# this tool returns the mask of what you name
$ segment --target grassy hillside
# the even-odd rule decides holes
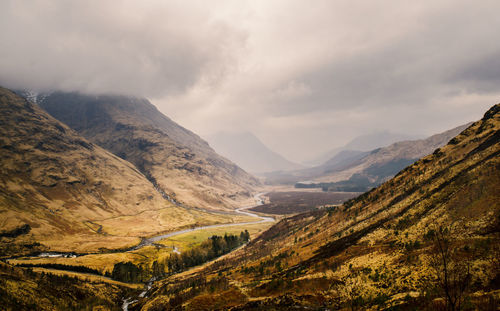
[[[133,292],[129,285],[111,281],[95,279],[89,277],[83,280],[70,275],[60,275],[48,274],[42,271],[27,270],[9,266],[0,262],[0,303],[2,310],[16,311],[27,310],[121,310],[121,297],[129,294]]]
[[[177,124],[164,115],[145,99],[121,96],[90,96],[74,93],[60,93],[56,92],[39,98],[38,104],[59,120],[70,126],[89,140],[134,164],[148,179],[168,197],[187,206],[218,209],[223,208],[233,208],[244,200],[249,199],[254,186],[258,184],[257,180],[230,161],[218,155],[208,144],[195,134]]]
[[[345,203],[340,207],[298,215],[282,220],[244,248],[204,267],[170,277],[156,284],[145,299],[141,300],[133,307],[138,310],[159,310],[163,308],[184,308],[192,310],[212,309],[255,310],[285,310],[296,307],[340,309],[349,308],[407,310],[424,309],[453,310],[464,309],[497,310],[500,300],[500,106],[495,105],[485,115],[483,119],[471,125],[446,145],[411,165],[377,188]]]
[[[164,198],[135,166],[93,144],[34,105],[6,89],[0,88],[0,255],[4,256],[45,250],[87,252],[127,247],[140,243],[140,237],[173,230],[197,224],[208,224],[233,221],[230,215],[213,215],[176,206]]]

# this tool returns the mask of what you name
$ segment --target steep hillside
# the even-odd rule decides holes
[[[474,123],[443,147],[413,164],[379,187],[345,203],[341,206],[284,219],[242,249],[210,265],[170,277],[156,284],[148,294],[149,298],[140,300],[134,307],[138,310],[155,310],[182,306],[188,309],[200,310],[205,308],[243,310],[286,310],[292,308],[364,309],[419,310],[424,309],[463,310],[497,310],[500,302],[500,104],[491,108],[480,121]]]
[[[134,291],[131,285],[118,282],[93,280],[80,280],[65,274],[60,275],[47,273],[42,271],[27,270],[20,268],[10,266],[0,262],[0,303],[2,310],[16,311],[45,310],[49,311],[56,310],[119,310],[117,306],[121,304],[121,297]]]
[[[259,182],[237,166],[214,152],[207,143],[191,132],[180,126],[162,114],[147,99],[119,96],[93,96],[74,93],[55,93],[38,96],[37,103],[57,119],[74,129],[89,140],[110,151],[116,155],[131,162],[152,182],[168,196],[186,206],[212,208],[234,208],[239,201],[248,199],[254,186]]]
[[[6,89],[0,87],[0,255],[18,254],[40,250],[76,251],[81,252],[96,251],[102,248],[121,248],[140,243],[140,237],[184,227],[197,222],[214,223],[206,213],[181,208],[164,199],[149,181],[130,163],[89,142],[84,138],[34,105]]]
[[[246,170],[255,174],[267,172],[294,170],[302,168],[299,164],[293,163],[286,159],[282,156],[271,150],[266,146],[254,135],[248,132],[242,133],[218,133],[208,138],[210,145],[218,152],[222,155],[230,159]]]

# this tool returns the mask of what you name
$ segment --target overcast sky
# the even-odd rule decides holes
[[[409,135],[430,135],[479,118],[493,104],[500,102],[500,1],[398,1],[292,1],[186,1],[120,1],[116,0],[76,1],[37,1],[1,0],[0,5],[0,85],[13,88],[130,94],[149,98],[164,113],[182,125],[205,137],[219,131],[252,131],[272,149],[295,161],[301,161],[343,144],[357,135],[386,130]]]

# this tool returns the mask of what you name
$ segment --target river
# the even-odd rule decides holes
[[[134,251],[146,246],[152,245],[154,243],[167,238],[190,232],[207,229],[226,227],[246,225],[268,222],[273,222],[276,220],[271,217],[264,217],[248,211],[247,210],[256,206],[264,205],[261,196],[266,193],[259,193],[253,196],[256,202],[256,205],[253,205],[236,209],[235,212],[242,215],[258,218],[259,220],[248,222],[221,224],[212,225],[196,227],[177,231],[172,232],[165,234],[143,239],[140,244],[129,249],[128,251]]]
[[[259,193],[253,196],[257,205],[253,205],[236,209],[235,212],[244,215],[252,217],[258,218],[258,220],[250,222],[233,223],[225,224],[219,224],[215,225],[203,226],[182,230],[177,231],[166,234],[156,236],[142,240],[140,244],[130,249],[129,251],[137,250],[143,247],[147,246],[164,239],[182,234],[189,232],[207,229],[216,228],[247,225],[268,222],[273,222],[276,220],[271,217],[264,217],[248,211],[251,207],[259,206],[264,204],[261,196],[266,193]],[[122,310],[127,311],[129,305],[136,302],[138,300],[132,300],[132,297],[127,297],[129,298],[123,299]],[[144,297],[152,286],[155,279],[151,279],[146,285],[144,290],[139,294],[139,297]]]

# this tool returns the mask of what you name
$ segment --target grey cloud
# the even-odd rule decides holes
[[[133,1],[3,1],[0,5],[0,83],[13,87],[26,87],[38,89],[54,89],[133,94],[154,97],[183,91],[202,78],[219,75],[231,59],[228,55],[233,47],[244,43],[244,34],[212,19],[210,10],[175,2],[149,1],[144,4]]]
[[[441,94],[453,90],[457,91],[463,89],[482,92],[499,90],[500,70],[500,41],[495,39],[497,31],[500,27],[500,20],[492,14],[492,8],[487,6],[474,8],[472,13],[468,12],[468,6],[458,6],[454,8],[446,7],[421,21],[420,27],[382,45],[374,46],[343,57],[329,60],[322,66],[293,77],[294,80],[307,86],[312,90],[311,95],[274,104],[272,111],[274,115],[286,115],[301,114],[312,109],[317,110],[341,110],[347,107],[410,105],[420,105]],[[500,5],[496,4],[492,6],[500,9]],[[471,22],[471,15],[477,16]]]
[[[463,87],[475,92],[493,92],[498,90],[500,83],[500,49],[495,52],[478,59],[474,59],[470,61],[471,63],[464,66],[464,67],[457,70],[450,76],[448,81],[451,83],[459,83],[463,85]]]
[[[409,135],[426,135],[445,130],[478,118],[490,106],[500,100],[500,42],[498,38],[500,2],[487,0],[477,2],[457,0],[422,1],[385,1],[317,0],[313,5],[300,0],[250,1],[217,0],[213,1],[132,1],[93,0],[85,1],[42,0],[24,1],[5,0],[0,2],[0,85],[16,88],[52,89],[98,93],[118,93],[149,97],[167,115],[203,136],[219,131],[252,131],[275,150],[298,162],[345,143],[355,136],[383,130]]]

